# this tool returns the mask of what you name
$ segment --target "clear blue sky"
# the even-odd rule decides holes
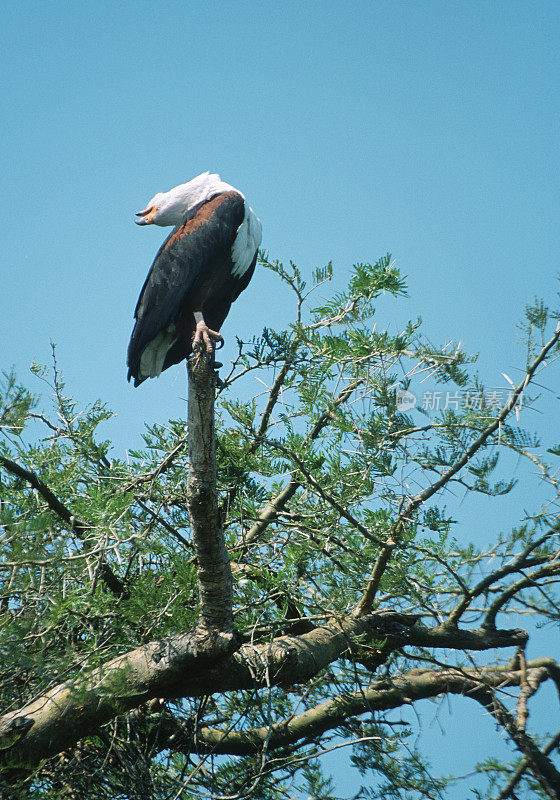
[[[208,168],[243,190],[264,224],[263,244],[273,257],[295,260],[304,271],[332,260],[341,280],[355,261],[373,261],[390,250],[409,279],[410,299],[380,308],[379,322],[397,323],[421,313],[433,340],[461,339],[469,349],[483,352],[480,365],[488,384],[499,385],[523,359],[514,328],[526,300],[555,294],[560,238],[558,212],[559,6],[557,2],[306,2],[58,2],[21,2],[3,8],[0,47],[4,124],[0,161],[3,207],[0,312],[1,367],[14,367],[24,380],[31,361],[50,362],[50,340],[55,340],[68,391],[85,403],[102,397],[119,416],[108,432],[121,448],[138,445],[144,422],[184,413],[184,369],[175,369],[135,390],[126,384],[124,359],[137,295],[165,231],[134,226],[134,215],[156,191],[166,190]],[[287,311],[268,275],[260,273],[237,303],[223,331],[248,337],[266,325],[283,325]],[[488,723],[489,742],[497,737]]]

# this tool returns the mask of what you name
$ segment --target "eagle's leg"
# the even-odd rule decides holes
[[[195,312],[196,327],[193,339],[193,351],[205,349],[207,353],[212,353],[214,349],[220,349],[215,346],[219,343],[223,344],[223,338],[220,333],[212,330],[208,328],[201,312]]]

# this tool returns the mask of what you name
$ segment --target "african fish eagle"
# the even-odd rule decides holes
[[[137,214],[139,225],[176,226],[158,251],[140,294],[135,311],[135,323],[128,349],[128,380],[134,378],[135,387],[149,377],[157,377],[164,370],[188,357],[194,350],[204,348],[211,353],[215,342],[222,341],[219,331],[233,302],[247,286],[255,269],[258,248],[261,242],[261,223],[247,203],[242,193],[222,180],[219,175],[206,172],[164,193],[158,193],[149,202],[145,209]]]

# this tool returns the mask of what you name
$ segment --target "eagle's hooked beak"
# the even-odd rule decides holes
[[[135,220],[136,224],[141,225],[147,225],[152,223],[152,220],[148,218],[152,213],[153,215],[154,210],[153,206],[149,206],[142,211],[136,213],[136,216],[142,218]]]

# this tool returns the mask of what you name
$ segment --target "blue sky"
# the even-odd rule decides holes
[[[27,380],[30,361],[50,362],[50,340],[55,340],[68,391],[84,403],[103,398],[118,415],[109,431],[120,451],[138,445],[144,422],[184,414],[184,369],[175,369],[135,390],[125,380],[125,353],[138,292],[165,231],[133,225],[134,214],[149,198],[209,168],[242,190],[263,222],[263,244],[273,258],[293,259],[305,272],[332,260],[341,285],[352,262],[375,260],[390,250],[409,282],[409,299],[379,304],[378,324],[397,325],[420,314],[433,341],[460,339],[468,349],[481,352],[480,367],[489,385],[503,385],[502,371],[512,375],[524,359],[515,329],[524,305],[536,295],[555,298],[560,239],[558,213],[559,6],[557,2],[307,2],[131,2],[23,2],[4,8],[0,41],[4,125],[0,161],[4,207],[2,231],[3,268],[0,301],[1,366]],[[232,341],[284,323],[289,310],[268,273],[260,272],[235,306],[222,332]],[[488,724],[489,741],[497,738]]]

